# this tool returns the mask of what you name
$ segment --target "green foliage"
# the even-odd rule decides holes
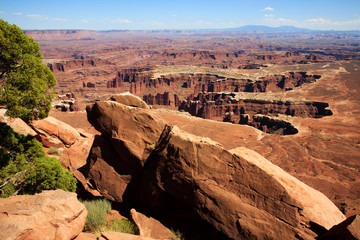
[[[103,232],[107,231],[116,232],[120,232],[132,234],[135,234],[136,228],[134,224],[130,221],[126,219],[115,219],[111,221],[110,221],[105,224],[105,226],[101,227],[101,231]]]
[[[55,158],[47,157],[43,148],[40,142],[30,135],[26,136],[16,133],[7,125],[3,123],[0,123],[0,197],[6,197],[17,194],[33,194],[43,190],[60,189],[74,192],[76,189],[76,179],[67,171],[63,170],[59,161]]]
[[[59,149],[52,147],[50,147],[48,151],[48,154],[53,155],[55,155],[60,156],[61,154],[59,150]]]
[[[86,230],[90,230],[94,232],[96,232],[100,230],[100,228],[106,224],[106,216],[111,210],[111,204],[108,200],[104,199],[96,199],[98,200],[88,201],[82,201],[85,206],[88,212],[84,229]]]
[[[25,35],[21,29],[15,25],[11,25],[0,19],[0,78],[3,82],[3,86],[0,92],[0,104],[7,105],[9,117],[19,117],[25,120],[29,120],[47,117],[50,109],[52,100],[54,96],[54,90],[53,88],[56,84],[56,80],[52,72],[42,62],[42,56],[39,45],[31,38]]]
[[[66,191],[75,192],[77,182],[70,172],[63,170],[60,163],[56,158],[44,157],[35,160],[32,165],[28,170],[25,176],[25,183],[24,188],[25,192],[32,193],[40,192],[43,190],[58,189],[62,189]]]
[[[111,204],[108,200],[104,199],[98,199],[96,200],[87,201],[82,201],[86,208],[88,212],[85,225],[84,230],[91,231],[95,233],[98,233],[106,231],[118,232],[122,232],[126,233],[135,234],[136,228],[134,224],[128,220],[124,219],[115,219],[110,221],[106,221],[106,216],[111,210]]]

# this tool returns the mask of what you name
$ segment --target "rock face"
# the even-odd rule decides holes
[[[113,95],[110,99],[113,101],[123,104],[127,106],[137,107],[147,109],[149,109],[149,107],[146,103],[146,101],[140,100],[142,99],[128,92],[124,93],[118,94],[117,95]]]
[[[315,190],[310,187],[284,171],[279,167],[273,164],[256,152],[244,147],[240,147],[229,151],[244,158],[249,162],[254,164],[263,170],[274,178],[284,187],[291,197],[297,201],[301,210],[301,214],[308,219],[328,229],[338,223],[340,219],[344,220],[345,218],[343,214],[339,210],[325,195]]]
[[[56,190],[54,191],[43,191],[42,193],[31,196],[25,195],[20,195],[3,199],[0,199],[0,233],[1,239],[48,240],[52,239],[61,240],[69,240],[75,238],[82,230],[84,226],[87,213],[84,205],[78,201],[75,193],[64,192],[63,190]]]
[[[141,204],[157,210],[175,208],[184,205],[193,210],[203,219],[230,238],[235,239],[295,239],[297,235],[305,237],[314,237],[302,228],[302,220],[300,216],[300,210],[303,206],[298,203],[300,199],[292,197],[279,181],[257,166],[240,156],[232,154],[217,143],[210,140],[194,136],[180,130],[176,127],[167,127],[162,134],[156,147],[146,163],[140,196]],[[344,216],[337,210],[333,224],[343,220]],[[335,206],[327,199],[327,203],[335,208]],[[317,221],[312,217],[310,221]],[[320,211],[326,211],[322,207]],[[325,221],[322,216],[321,220]]]
[[[100,59],[75,59],[73,60],[65,61],[57,63],[49,63],[48,66],[52,72],[56,73],[57,72],[65,72],[72,69],[82,68],[85,67],[85,68],[101,66],[107,65],[111,65],[114,64],[109,61]]]
[[[253,96],[249,96],[236,93],[200,93],[195,97],[191,97],[187,100],[183,101],[179,107],[179,110],[183,110],[189,112],[191,115],[208,119],[220,119],[224,118],[226,112],[234,112],[234,121],[239,120],[241,114],[248,114],[252,116],[256,114],[271,115],[273,116],[279,114],[287,115],[306,118],[307,117],[317,118],[332,115],[331,110],[327,109],[329,106],[326,102],[321,102],[289,100],[284,100],[260,98]]]
[[[149,95],[145,95],[144,94],[143,99],[147,104],[152,105],[170,105],[170,101],[169,92],[164,92],[163,94],[159,93],[158,93],[154,96],[150,94]]]
[[[289,122],[275,118],[258,114],[257,114],[253,116],[253,121],[251,122],[248,121],[244,123],[254,127],[263,131],[263,132],[281,135],[292,135],[298,133],[298,130]]]
[[[92,189],[97,189],[97,191],[113,201],[121,202],[126,189],[133,177],[139,175],[148,156],[154,147],[159,136],[164,126],[164,124],[160,118],[151,111],[146,109],[130,107],[113,101],[97,102],[92,106],[87,106],[88,119],[102,135],[96,137],[94,142],[86,165],[80,169]]]
[[[48,118],[40,120],[35,120],[31,122],[31,125],[35,130],[38,134],[37,137],[39,141],[43,143],[44,146],[48,147],[55,146],[55,147],[70,146],[75,143],[76,139],[80,137],[80,134],[73,128],[67,124],[56,119],[52,117],[48,117]]]
[[[164,124],[160,118],[150,110],[130,107],[113,101],[108,101],[104,102],[97,102],[92,107],[88,106],[87,109],[89,122],[99,131],[101,132],[105,139],[111,141],[118,154],[122,155],[125,161],[138,166],[142,166],[154,145],[163,128]]]
[[[150,237],[156,239],[172,239],[173,234],[172,233],[172,232],[157,220],[153,218],[149,218],[133,209],[131,209],[130,214],[131,214],[131,218],[139,230],[139,235],[145,237]]]
[[[305,84],[314,82],[322,76],[316,75],[309,75],[305,72],[289,72],[282,75],[271,75],[259,78],[258,80],[254,80],[241,78],[231,78],[213,74],[166,74],[156,78],[152,77],[152,74],[149,68],[140,68],[136,69],[124,69],[118,72],[116,77],[107,83],[107,88],[119,88],[125,90],[129,90],[133,94],[138,94],[149,88],[155,89],[161,87],[171,88],[176,83],[180,83],[181,87],[185,89],[192,89],[194,94],[197,94],[203,92],[252,92],[285,91],[301,86]],[[245,68],[251,68],[251,66],[245,66]],[[160,104],[164,106],[168,104]]]
[[[324,240],[335,240],[339,239],[348,240],[359,240],[360,238],[360,216],[358,215],[354,215],[339,224],[334,226],[326,233],[317,238],[317,239]]]
[[[324,195],[309,187],[269,163],[262,157],[252,152],[242,151],[228,151],[214,141],[189,134],[176,127],[166,126],[156,114],[150,110],[125,106],[119,103],[109,102],[97,102],[92,106],[87,107],[88,119],[102,134],[94,144],[91,155],[81,172],[97,191],[112,200],[134,202],[143,209],[166,218],[175,209],[181,209],[181,219],[190,219],[206,223],[228,238],[235,239],[312,239],[317,235],[310,230],[310,222],[329,228],[345,219],[341,212]]]
[[[190,113],[191,115],[207,119],[250,125],[269,133],[273,133],[280,129],[286,134],[294,134],[298,132],[290,123],[273,119],[268,116],[275,116],[279,114],[305,118],[320,118],[326,116],[332,115],[332,111],[328,109],[329,104],[324,102],[304,101],[299,101],[291,99],[284,100],[260,98],[258,97],[240,93],[199,93],[196,97],[191,96],[186,100],[182,101],[178,108],[179,109]],[[259,116],[261,115],[268,115],[266,116]]]

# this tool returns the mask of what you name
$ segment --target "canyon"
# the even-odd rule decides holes
[[[103,196],[125,208],[132,206],[141,206],[139,210],[156,217],[170,226],[181,226],[195,238],[201,234],[190,226],[195,222],[200,224],[202,232],[210,233],[204,238],[213,239],[224,237],[229,239],[260,238],[312,239],[322,234],[311,224],[315,223],[328,229],[344,220],[343,214],[347,217],[360,213],[360,181],[359,177],[360,143],[359,81],[360,71],[358,40],[360,36],[355,33],[322,33],[279,33],[163,31],[77,31],[72,32],[28,31],[27,34],[39,42],[44,59],[58,80],[56,101],[50,115],[78,129],[77,141],[66,144],[76,148],[60,145],[65,151],[60,160],[79,179],[79,195]],[[332,222],[321,214],[323,208],[312,208],[310,203],[323,199],[340,217]],[[286,174],[287,181],[299,181],[295,192],[270,172]],[[123,93],[136,95],[137,99],[124,103]],[[271,170],[278,166],[283,170]],[[257,219],[264,225],[256,225]],[[278,229],[272,233],[267,229]]]

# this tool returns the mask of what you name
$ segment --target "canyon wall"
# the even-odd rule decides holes
[[[326,116],[332,115],[332,111],[327,108],[329,107],[328,103],[311,101],[287,100],[270,99],[255,97],[251,98],[237,93],[199,93],[196,97],[191,96],[186,100],[182,101],[178,108],[180,110],[188,112],[192,115],[203,118],[242,124],[247,124],[258,128],[266,132],[272,132],[267,129],[274,129],[274,124],[279,122],[281,128],[286,125],[284,121],[272,120],[264,117],[260,118],[254,116],[258,114],[270,116],[276,116],[280,114],[294,117],[311,118],[320,118]],[[289,134],[294,134],[298,131],[292,130],[288,130]],[[265,125],[268,127],[262,127]]]

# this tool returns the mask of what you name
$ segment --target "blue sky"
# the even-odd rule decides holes
[[[234,0],[221,0],[217,1],[207,0],[128,0],[124,1],[108,0],[63,0],[59,1],[49,0],[0,0],[0,18],[17,25],[23,29],[85,29],[100,30],[123,29],[209,29],[238,27],[243,25],[290,26],[302,27],[319,30],[360,30],[360,0]]]

